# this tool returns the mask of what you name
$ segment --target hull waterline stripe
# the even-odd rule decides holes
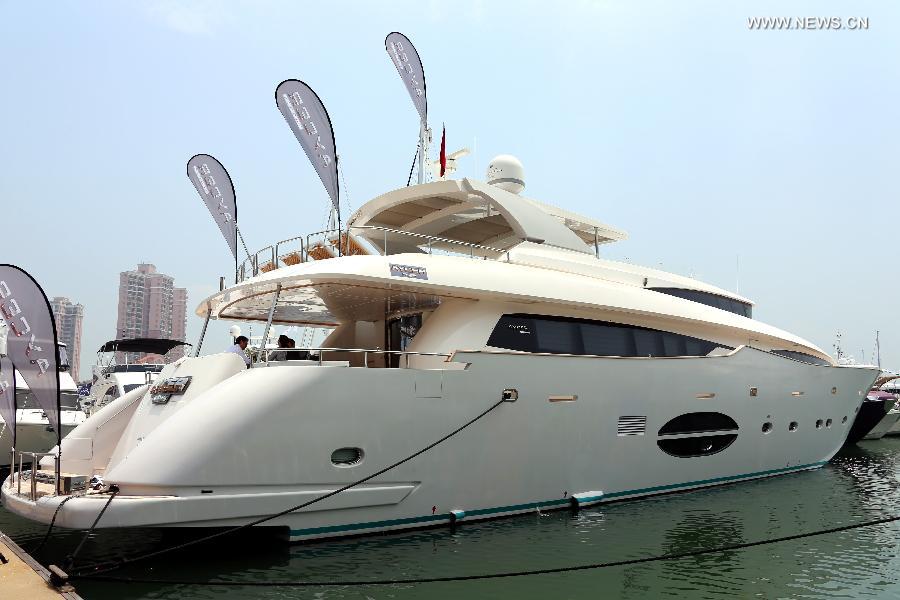
[[[614,492],[587,499],[581,499],[582,504],[629,496],[645,495],[680,489],[781,474],[797,471],[819,468],[825,465],[828,461],[821,461],[815,463],[762,471],[659,486]],[[318,527],[295,530],[290,530],[290,537],[296,537],[327,533],[347,532],[387,527],[415,525],[435,522],[450,521],[449,514],[442,514],[339,525]],[[566,498],[489,508],[466,510],[466,517],[490,515],[499,515],[542,508],[563,507],[570,505],[570,499]]]

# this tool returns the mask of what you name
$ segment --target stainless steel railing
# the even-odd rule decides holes
[[[54,489],[54,495],[59,494],[60,484],[60,466],[59,457],[56,453],[48,452],[35,452],[17,451],[14,447],[11,450],[11,482],[15,483],[17,490],[17,494],[22,495],[22,481],[26,473],[24,469],[24,458],[26,455],[31,457],[31,467],[27,474],[30,481],[29,497],[31,501],[36,501],[37,497],[37,474],[40,470],[40,459],[46,456],[54,456],[54,471],[53,475]]]
[[[365,367],[369,367],[368,358],[370,354],[406,357],[404,368],[409,368],[409,356],[434,356],[449,359],[451,353],[418,352],[359,348],[326,348],[320,347],[318,348],[289,348],[259,349],[254,366],[268,366],[270,362],[283,362],[279,360],[270,360],[270,356],[274,353],[281,352],[288,356],[292,353],[300,355],[307,354],[310,358],[304,359],[317,362],[319,366],[323,365],[326,353],[348,353],[363,354],[363,363]],[[305,360],[287,358],[286,361],[297,360]]]
[[[379,226],[366,225],[364,226],[351,226],[343,230],[328,229],[286,239],[265,247],[249,256],[238,266],[235,278],[238,283],[255,276],[283,267],[309,261],[311,257],[310,253],[319,249],[328,254],[342,254],[347,252],[350,242],[347,238],[352,231],[380,232],[381,250],[384,256],[388,255],[391,235],[415,240],[415,244],[430,255],[436,251],[454,253],[453,248],[463,249],[454,254],[486,260],[492,255],[504,258],[509,263],[509,254],[508,250],[446,238]],[[362,236],[374,246],[375,235]],[[322,260],[323,256],[313,257]]]

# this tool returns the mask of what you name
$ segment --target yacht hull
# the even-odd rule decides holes
[[[494,404],[508,388],[518,391],[518,400],[502,404],[468,428],[434,448],[378,478],[309,507],[265,523],[287,529],[292,540],[362,534],[469,521],[699,488],[822,467],[844,443],[864,394],[878,373],[873,370],[809,365],[744,347],[726,356],[661,359],[476,352],[456,352],[447,370],[387,369],[282,365],[248,370],[229,364],[235,375],[223,378],[205,376],[237,357],[220,355],[182,361],[161,376],[191,375],[194,380],[184,397],[160,406],[126,397],[101,410],[63,442],[63,471],[88,466],[122,489],[97,527],[216,527],[243,524],[290,508],[362,478],[429,445]],[[65,496],[46,496],[35,501],[17,494],[11,477],[2,487],[3,503],[10,511],[46,523]],[[59,527],[90,527],[108,496],[74,497],[56,517]],[[363,459],[350,467],[332,464],[332,453],[340,448],[360,448]],[[718,414],[718,431],[696,430],[704,418],[683,415]],[[707,451],[727,437],[729,442],[717,452]],[[102,438],[120,428],[116,441]],[[80,444],[81,450],[66,451],[66,444]],[[115,446],[105,457],[100,449]]]

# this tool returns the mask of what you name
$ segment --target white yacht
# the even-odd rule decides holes
[[[159,374],[165,366],[165,360],[129,362],[128,357],[137,353],[164,357],[172,349],[186,345],[184,341],[150,338],[109,340],[98,351],[98,360],[93,369],[93,380],[89,396],[82,399],[82,406],[89,415],[113,400],[133,390],[154,382]],[[117,361],[117,356],[124,360]]]
[[[20,374],[16,370],[16,444],[17,450],[27,453],[33,452],[40,453],[46,452],[56,445],[57,436],[44,411],[35,402],[28,385]],[[79,406],[77,385],[69,372],[69,368],[65,344],[60,344],[60,371],[59,375],[61,408],[60,415],[62,434],[64,437],[87,418]],[[12,428],[0,418],[0,466],[10,466],[13,440]],[[27,457],[24,462],[31,462]]]
[[[65,474],[97,475],[120,488],[97,527],[212,527],[237,525],[286,510],[376,472],[438,440],[504,398],[508,400],[457,435],[383,475],[302,510],[268,522],[296,540],[431,526],[680,491],[819,468],[838,451],[878,370],[837,365],[824,351],[802,338],[753,319],[751,300],[694,279],[601,258],[599,248],[627,236],[602,222],[519,195],[524,180],[512,158],[494,161],[487,180],[443,180],[400,188],[369,201],[352,216],[345,230],[307,239],[301,256],[283,257],[280,243],[265,249],[265,270],[256,256],[238,268],[237,283],[200,302],[198,317],[256,323],[335,328],[320,348],[305,349],[311,359],[270,362],[264,351],[250,368],[233,352],[184,358],[164,368],[152,390],[140,387],[107,404],[62,441],[61,469]],[[1,487],[7,510],[47,524],[67,496],[43,484],[18,493],[14,472]],[[55,518],[57,526],[89,528],[110,496],[89,491],[70,499]]]

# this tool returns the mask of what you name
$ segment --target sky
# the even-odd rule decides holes
[[[225,164],[236,185],[241,229],[251,249],[322,228],[328,208],[326,192],[274,104],[274,88],[285,78],[303,79],[315,89],[330,112],[342,166],[344,211],[406,183],[418,136],[417,114],[383,46],[385,34],[397,30],[411,38],[424,62],[431,126],[446,125],[448,150],[470,147],[456,175],[482,178],[491,156],[514,153],[526,167],[527,196],[599,219],[629,233],[629,239],[603,248],[604,257],[657,267],[738,291],[756,302],[753,317],[804,337],[830,353],[840,331],[845,352],[871,362],[876,330],[880,331],[882,364],[900,370],[898,167],[900,163],[900,4],[884,2],[575,1],[554,3],[420,0],[411,2],[180,1],[26,3],[0,0],[0,220],[0,262],[16,263],[34,275],[50,296],[65,296],[85,306],[81,377],[88,377],[96,348],[115,335],[118,276],[148,261],[189,290],[188,341],[196,342],[203,322],[191,312],[233,268],[227,246],[185,174],[185,162],[195,153],[208,152]],[[868,18],[869,30],[750,30],[747,19],[760,16]],[[203,352],[221,351],[229,344],[228,323],[212,323]]]

